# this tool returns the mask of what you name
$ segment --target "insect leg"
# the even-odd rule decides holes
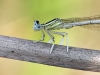
[[[43,31],[42,32],[42,36],[41,40],[35,41],[36,42],[44,41],[44,39],[45,35]]]
[[[57,32],[51,31],[52,34],[57,34],[63,36],[62,40],[66,34],[66,42],[67,46],[66,49],[68,53],[68,40],[69,42],[68,38],[68,34],[65,32]]]
[[[47,33],[51,39],[53,43],[50,50],[50,55],[52,51],[53,50],[55,41],[54,38],[49,31],[50,30],[46,30]]]
[[[38,41],[44,41],[45,34],[44,33],[42,29],[42,36],[41,40]]]
[[[58,32],[50,31],[52,34],[57,34],[62,36],[62,38],[60,42],[60,45],[62,45],[64,41],[64,34],[62,34]]]

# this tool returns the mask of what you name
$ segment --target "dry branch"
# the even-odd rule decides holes
[[[13,37],[4,36],[0,36],[0,56],[3,57],[14,59],[27,61],[30,62],[39,63],[49,65],[61,67],[68,68],[83,70],[90,71],[94,71],[99,72],[100,70],[100,52],[99,50],[95,50],[85,49],[81,48],[69,47],[69,51],[70,52],[66,53],[66,47],[64,46],[59,45],[55,45],[54,49],[51,55],[49,52],[51,47],[51,44],[39,42],[35,42],[31,40],[27,40]]]

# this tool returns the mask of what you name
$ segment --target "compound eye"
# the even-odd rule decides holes
[[[39,24],[39,21],[37,19],[36,23]]]
[[[40,26],[37,27],[40,28]]]
[[[35,25],[37,25],[36,22]]]

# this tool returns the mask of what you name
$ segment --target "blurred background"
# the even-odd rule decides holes
[[[63,18],[82,17],[87,17],[96,15],[100,15],[100,10],[99,8],[100,4],[100,0],[0,0],[0,35],[4,35],[8,36],[15,37],[32,40],[39,40],[41,37],[41,31],[35,32],[32,28],[34,19],[35,20],[39,20],[41,22],[39,23],[44,23],[55,18]],[[94,75],[100,75],[100,73],[94,72],[77,70],[64,68],[57,67],[44,65],[40,64],[32,63],[23,61],[15,60],[4,58],[0,58],[0,75],[85,75],[89,74]],[[100,34],[99,36],[100,32],[98,31],[89,30],[84,28],[78,27],[74,27],[70,29],[63,29],[59,30],[62,32],[63,31],[68,33],[69,41],[69,45],[75,47],[79,47],[84,48],[100,50]],[[54,35],[56,39],[56,44],[59,44],[59,40],[61,39],[61,36],[57,35]],[[47,34],[44,41],[45,42],[46,42],[50,39]],[[64,44],[65,46],[65,43]]]

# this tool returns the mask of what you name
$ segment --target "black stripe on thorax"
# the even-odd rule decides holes
[[[56,20],[56,18],[50,21],[45,23],[46,24],[47,24],[55,20]]]

